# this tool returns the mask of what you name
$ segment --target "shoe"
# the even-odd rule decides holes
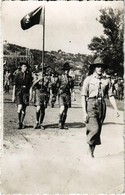
[[[22,129],[22,123],[19,123],[18,128],[18,129]]]
[[[68,130],[68,127],[67,126],[63,126],[63,130],[64,129]]]
[[[88,151],[88,155],[90,158],[94,158],[94,152],[91,147],[90,147]]]
[[[42,125],[40,125],[41,130],[44,130],[46,128]]]
[[[40,129],[40,127],[39,123],[36,123],[34,127],[34,129]]]
[[[25,129],[25,126],[22,122],[22,129]]]
[[[60,123],[59,124],[59,129],[64,129],[68,130],[68,127],[65,126]]]
[[[60,128],[58,129],[63,129],[63,127],[61,123],[59,123],[58,127]]]

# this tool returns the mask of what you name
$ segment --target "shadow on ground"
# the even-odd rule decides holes
[[[85,127],[85,124],[84,124],[80,122],[74,122],[72,123],[66,123],[66,126],[69,128],[81,128]],[[51,124],[45,125],[45,128],[58,128],[58,124],[57,123],[55,124]]]

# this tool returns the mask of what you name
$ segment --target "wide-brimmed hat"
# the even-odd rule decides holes
[[[105,67],[105,64],[102,58],[101,57],[96,57],[98,58],[95,58],[94,62],[91,64],[89,65],[93,67],[100,66]]]
[[[67,62],[65,63],[64,63],[61,69],[62,70],[70,70],[71,68],[68,62]]]
[[[96,67],[101,67],[105,70],[107,68],[103,60],[99,55],[97,58],[95,58],[94,62],[89,65],[88,74],[89,75],[93,74],[94,71]]]

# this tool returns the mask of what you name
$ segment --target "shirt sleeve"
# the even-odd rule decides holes
[[[88,96],[89,90],[89,82],[90,78],[88,76],[83,82],[82,90],[81,95],[84,96]]]
[[[14,78],[13,85],[17,85],[18,77],[18,73],[17,73]]]
[[[31,74],[31,86],[33,82],[33,76]]]

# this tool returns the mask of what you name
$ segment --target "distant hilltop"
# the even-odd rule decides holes
[[[13,67],[14,69],[18,67],[20,61],[28,61],[31,67],[38,65],[40,65],[42,61],[42,51],[40,50],[35,49],[31,49],[17,45],[9,43],[6,41],[4,41],[3,48],[3,58],[6,65],[6,66]],[[44,54],[44,63],[49,66],[53,69],[59,69],[62,65],[64,62],[68,61],[70,64],[72,68],[72,70],[78,72],[82,70],[82,69],[86,69],[85,67],[87,63],[87,59],[92,57],[90,56],[92,55],[86,56],[88,55],[77,53],[79,54],[66,53],[60,49],[57,51],[45,51]]]

